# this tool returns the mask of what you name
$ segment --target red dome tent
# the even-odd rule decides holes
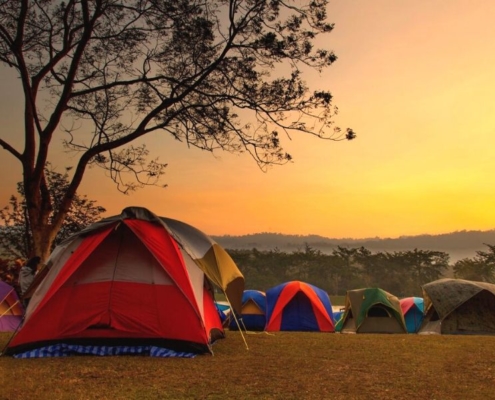
[[[200,231],[182,222],[158,217],[144,208],[129,207],[118,216],[104,219],[75,235],[56,248],[47,263],[48,273],[34,293],[28,308],[24,323],[7,347],[7,354],[17,354],[42,348],[41,352],[31,352],[30,356],[51,355],[47,347],[54,344],[70,346],[69,353],[84,346],[98,347],[97,351],[106,354],[115,354],[115,349],[107,347],[119,346],[118,354],[122,354],[124,346],[131,346],[129,352],[144,351],[150,355],[155,348],[198,353],[211,351],[211,343],[225,334],[213,300],[212,282],[221,287],[233,304],[240,304],[244,282],[242,275],[226,252],[217,244]]]

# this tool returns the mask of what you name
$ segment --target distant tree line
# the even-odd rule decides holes
[[[410,251],[388,252],[379,252],[373,253],[364,247],[350,248],[339,246],[329,255],[306,245],[304,249],[287,253],[277,249],[264,251],[260,251],[255,248],[248,250],[227,250],[244,275],[246,282],[246,289],[255,289],[263,291],[284,282],[298,280],[312,284],[326,291],[331,295],[345,295],[347,290],[369,287],[379,287],[399,297],[422,296],[422,285],[444,277],[451,277],[476,281],[495,283],[495,245],[487,245],[487,251],[478,251],[475,257],[462,259],[450,265],[448,253],[437,251],[415,249]],[[24,260],[3,254],[0,258],[0,280],[7,282],[17,288],[18,273]]]
[[[415,249],[410,251],[384,252],[373,253],[364,247],[350,248],[339,246],[329,255],[306,245],[304,249],[289,253],[278,250],[259,251],[255,248],[248,250],[228,249],[229,253],[245,276],[247,289],[255,289],[263,291],[284,282],[295,280],[303,281],[319,287],[332,295],[345,295],[347,290],[369,287],[379,287],[399,297],[422,296],[422,285],[441,278],[452,277],[477,281],[495,282],[495,245],[486,245],[489,251],[478,251],[475,257],[459,260],[450,266],[448,253],[437,251]]]

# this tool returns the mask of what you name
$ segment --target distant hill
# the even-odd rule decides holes
[[[246,249],[271,250],[278,249],[285,252],[290,252],[298,250],[303,250],[306,244],[313,248],[328,254],[338,246],[351,247],[349,248],[364,247],[373,252],[384,252],[407,251],[416,249],[441,251],[449,254],[452,262],[465,258],[473,258],[479,250],[488,250],[484,243],[495,245],[495,229],[487,231],[461,231],[437,235],[402,236],[397,238],[373,238],[359,239],[345,238],[341,239],[329,238],[316,235],[286,235],[278,233],[259,233],[240,236],[223,235],[211,237],[226,249]]]

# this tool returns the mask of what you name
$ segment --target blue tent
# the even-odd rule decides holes
[[[266,321],[266,297],[265,293],[257,290],[244,290],[242,298],[242,302],[241,315],[237,316],[241,328],[252,331],[262,331],[265,329]],[[234,318],[230,319],[229,329],[234,330],[238,330],[238,325]]]
[[[405,320],[407,332],[410,333],[417,333],[422,323],[424,316],[424,302],[423,298],[415,297],[409,297],[400,300],[401,308]]]
[[[331,332],[335,331],[332,309],[329,296],[324,290],[310,284],[299,281],[292,281],[281,284],[266,291],[267,307],[267,324],[265,329],[268,331],[310,331]]]

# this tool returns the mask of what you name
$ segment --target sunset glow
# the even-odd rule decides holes
[[[329,20],[335,23],[335,29],[318,44],[334,51],[339,58],[333,66],[320,75],[314,72],[304,77],[313,89],[330,90],[339,109],[336,124],[345,128],[349,126],[357,133],[357,139],[350,142],[331,142],[299,134],[281,138],[285,150],[293,156],[294,162],[262,172],[248,155],[212,154],[191,149],[167,136],[152,135],[146,141],[154,155],[169,164],[163,182],[168,188],[148,187],[128,196],[119,193],[102,171],[90,168],[79,191],[108,210],[107,215],[118,214],[126,206],[144,206],[157,214],[187,222],[212,235],[238,235],[262,232],[308,235],[313,234],[336,238],[397,237],[403,235],[436,234],[462,230],[486,230],[495,228],[495,186],[492,181],[495,167],[495,2],[490,0],[419,0],[412,2],[392,0],[333,0],[328,10]],[[22,136],[22,102],[19,84],[8,67],[0,67],[0,119],[2,132],[12,131],[12,137]],[[12,156],[0,148],[0,207],[7,205],[9,196],[16,193],[16,183],[21,180],[21,169]],[[54,150],[52,163],[61,169],[74,161],[59,148]]]

